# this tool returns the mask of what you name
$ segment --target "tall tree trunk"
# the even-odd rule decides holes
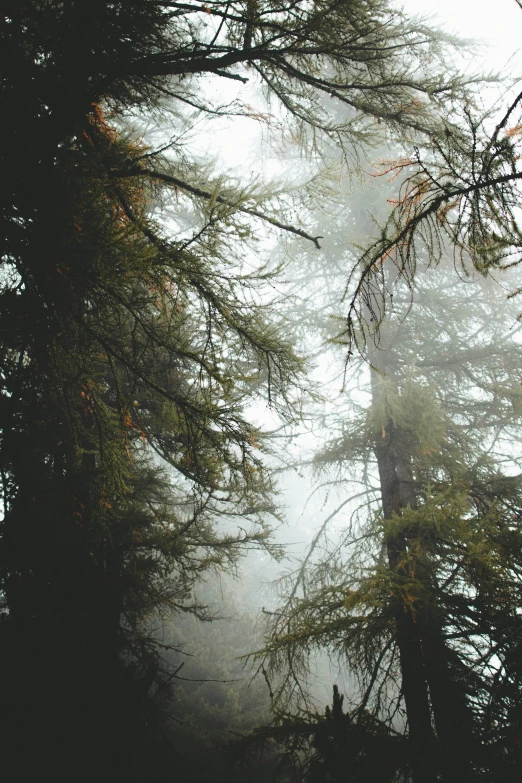
[[[444,783],[475,783],[478,779],[473,768],[472,759],[474,755],[473,717],[460,684],[451,673],[450,651],[444,640],[443,633],[437,618],[427,617],[422,619],[421,630],[423,654],[427,675],[435,725],[442,752],[442,776]]]
[[[399,651],[402,677],[402,684],[408,721],[411,764],[413,783],[433,783],[437,782],[436,757],[436,744],[431,722],[431,715],[427,681],[418,629],[411,612],[397,595],[392,598],[392,607],[397,629],[397,642]],[[401,496],[401,487],[407,490],[405,479],[400,477],[400,466],[394,444],[395,431],[390,425],[388,430],[383,432],[382,443],[377,444],[375,450],[379,471],[384,519],[390,519],[394,513],[399,515],[406,504]],[[402,574],[401,560],[406,552],[407,546],[405,537],[401,535],[389,537],[386,543],[389,566],[400,578]]]
[[[439,763],[444,783],[472,783],[476,780],[471,761],[473,753],[472,715],[461,689],[452,676],[450,666],[450,651],[446,645],[439,619],[419,606],[415,618],[399,597],[393,597],[393,608],[397,629],[397,641],[400,657],[403,689],[408,720],[413,783],[436,780]],[[378,465],[384,519],[401,515],[403,509],[417,506],[412,462],[414,446],[411,442],[412,433],[400,430],[389,418],[376,435],[375,452]],[[401,564],[412,540],[418,536],[413,529],[388,538],[386,545],[389,566],[399,579],[411,580],[411,574],[405,572]],[[387,364],[386,352],[372,351],[372,397],[374,406],[385,407],[387,402],[381,397],[385,393],[379,380],[378,371],[393,376],[393,368]],[[415,576],[426,586],[428,591],[435,589],[420,559]],[[432,724],[432,714],[436,732],[435,736]]]
[[[393,596],[392,607],[396,625],[402,678],[402,685],[408,722],[411,770],[413,783],[436,783],[438,778],[436,742],[432,726],[427,680],[418,628],[410,609],[406,607],[399,596]],[[403,508],[416,505],[411,464],[398,431],[389,419],[376,436],[374,451],[378,466],[384,519],[391,519],[395,514],[400,516]],[[406,535],[402,534],[387,537],[386,548],[389,567],[399,578],[403,577],[401,563],[407,550]],[[382,402],[383,391],[378,371],[385,372],[384,354],[374,350],[371,357],[372,365],[372,402],[376,409]]]

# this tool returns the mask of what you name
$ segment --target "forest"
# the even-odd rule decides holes
[[[393,0],[1,0],[0,31],[0,259],[0,769],[6,782],[107,783],[519,783],[522,777],[522,73],[514,58],[499,70],[488,69],[481,42],[457,35]],[[522,1],[511,4],[522,31]]]

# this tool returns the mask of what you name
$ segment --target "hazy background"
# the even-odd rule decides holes
[[[331,485],[315,486],[312,471],[306,464],[321,442],[321,425],[308,422],[285,430],[294,434],[291,444],[285,441],[285,455],[291,454],[297,465],[279,474],[280,502],[285,521],[275,532],[275,539],[284,546],[285,556],[278,562],[265,553],[253,552],[247,555],[234,574],[218,576],[201,589],[202,598],[208,600],[218,619],[213,626],[196,632],[191,618],[185,621],[175,617],[168,631],[171,641],[183,637],[188,652],[195,633],[201,636],[196,646],[204,647],[203,659],[186,660],[184,668],[187,677],[219,676],[218,653],[212,650],[217,638],[220,645],[219,658],[230,656],[230,669],[241,683],[230,687],[245,691],[254,671],[237,658],[262,644],[263,620],[262,609],[273,609],[277,603],[277,580],[296,568],[318,528],[339,503],[339,496]],[[267,123],[241,118],[211,121],[199,140],[201,158],[212,157],[224,177],[235,177],[248,185],[271,176],[275,181],[294,182],[305,181],[320,165],[313,155],[308,158],[291,145],[281,141],[278,124],[280,118],[275,115]],[[464,53],[461,65],[471,73],[517,72],[522,12],[514,0],[497,0],[493,10],[491,4],[474,0],[440,0],[435,4],[426,0],[411,0],[403,5],[405,12],[428,18],[432,24],[465,39],[477,39],[474,54]],[[267,232],[261,251],[267,256],[304,253],[313,274],[331,262],[334,242],[326,230],[321,232],[321,215],[317,212],[317,233],[325,233],[322,251],[310,250],[303,241],[283,240]],[[317,669],[311,673],[312,692],[318,706],[322,707],[330,700],[332,683],[338,683],[341,691],[349,689],[349,679],[342,668],[325,656],[317,660]],[[343,352],[327,350],[321,357],[311,363],[311,377],[324,379],[328,375],[330,406],[334,406],[343,384]],[[222,100],[227,103],[239,98],[246,103],[255,102],[256,82],[245,86],[221,80]],[[256,682],[252,721],[264,717],[263,708],[268,705],[268,689],[259,678]],[[356,223],[345,231],[345,241],[363,240],[369,226]],[[355,200],[360,185],[341,176],[338,185],[339,194],[352,190],[351,198]],[[493,84],[484,88],[485,103],[501,97],[507,87]],[[252,415],[265,425],[276,424],[267,407],[260,406]],[[203,683],[199,686],[185,686],[200,691],[200,698],[212,701],[212,687]],[[320,405],[315,408],[315,416],[328,415],[328,407],[321,409]],[[276,437],[273,466],[279,465]],[[214,89],[214,82],[208,78],[209,93]],[[369,162],[376,153],[369,151]],[[245,715],[245,730],[250,719]],[[342,525],[342,514],[336,523]],[[243,635],[242,644],[237,639]]]

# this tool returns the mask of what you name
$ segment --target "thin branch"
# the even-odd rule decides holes
[[[214,199],[217,202],[235,210],[260,219],[282,230],[299,236],[313,243],[320,250],[319,240],[323,238],[322,236],[312,236],[306,232],[292,225],[282,223],[268,215],[255,209],[244,207],[234,203],[219,195],[217,197],[210,192],[190,184],[176,177],[152,169],[134,168],[126,172],[115,172],[111,175],[116,178],[124,177],[145,176],[162,181],[166,183],[177,187],[198,197],[208,200]]]

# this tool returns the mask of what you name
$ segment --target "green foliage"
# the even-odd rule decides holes
[[[229,566],[245,547],[268,547],[269,519],[275,515],[272,487],[261,453],[263,438],[249,420],[248,407],[263,394],[291,416],[289,385],[299,383],[301,367],[271,310],[268,275],[249,256],[253,219],[319,243],[304,230],[282,221],[275,209],[262,211],[255,189],[235,188],[209,173],[172,138],[148,148],[132,127],[132,112],[141,113],[141,127],[161,116],[176,124],[186,105],[200,114],[263,116],[237,100],[228,109],[204,99],[199,75],[244,82],[254,72],[312,149],[320,132],[350,144],[368,137],[378,119],[397,129],[436,137],[440,129],[439,108],[462,89],[462,81],[441,67],[429,74],[424,63],[453,43],[377,0],[300,3],[284,9],[270,4],[210,2],[209,6],[140,0],[76,0],[28,2],[5,1],[0,22],[0,84],[2,185],[0,191],[0,428],[0,468],[4,513],[0,525],[0,588],[6,608],[1,624],[1,691],[8,758],[20,776],[70,777],[70,767],[87,758],[79,777],[98,778],[104,752],[110,745],[112,762],[102,773],[108,780],[125,779],[132,770],[132,743],[146,724],[147,693],[162,676],[161,647],[149,632],[153,617],[177,610],[205,614],[192,599],[192,588],[206,571]],[[182,233],[177,197],[190,204],[193,236]],[[324,100],[334,97],[350,116],[331,121]],[[168,201],[175,205],[167,216],[160,211]],[[35,752],[19,753],[24,742]]]
[[[380,325],[380,345],[368,351],[370,403],[361,424],[361,406],[347,407],[337,421],[342,434],[321,452],[316,463],[322,474],[331,467],[339,490],[349,499],[350,486],[367,486],[362,505],[342,503],[346,511],[342,527],[327,537],[325,524],[302,565],[288,578],[285,602],[273,615],[264,652],[274,672],[283,673],[278,697],[285,705],[300,697],[310,654],[319,648],[335,652],[357,679],[347,719],[358,726],[366,712],[389,727],[409,735],[408,760],[415,780],[421,780],[413,737],[421,716],[412,709],[409,685],[415,677],[417,693],[425,690],[433,728],[420,742],[420,751],[428,759],[432,740],[436,756],[430,762],[435,779],[514,780],[519,759],[512,737],[518,733],[519,717],[513,705],[498,713],[500,691],[516,701],[520,681],[512,668],[520,631],[520,518],[522,498],[519,464],[518,368],[521,356],[514,314],[500,309],[496,300],[503,293],[484,281],[456,283],[443,268],[417,281],[412,297],[395,298],[395,313]],[[325,759],[337,765],[337,746],[325,744]],[[330,779],[325,765],[319,779]]]
[[[520,77],[506,79],[506,90],[499,99],[484,107],[484,101],[455,103],[447,117],[442,134],[417,148],[413,155],[407,151],[382,165],[382,174],[398,176],[401,182],[399,194],[392,201],[393,207],[381,224],[378,234],[365,243],[358,261],[351,273],[351,290],[345,331],[351,346],[363,347],[364,333],[360,329],[365,320],[367,308],[373,309],[377,321],[385,320],[384,314],[392,308],[395,284],[387,285],[383,264],[386,260],[394,266],[394,278],[400,287],[414,281],[419,263],[427,254],[433,266],[450,253],[460,274],[467,278],[477,272],[483,276],[520,265],[522,241],[519,211],[521,192],[520,146],[522,135],[522,97]],[[516,296],[522,291],[516,278],[511,278],[509,295]]]

